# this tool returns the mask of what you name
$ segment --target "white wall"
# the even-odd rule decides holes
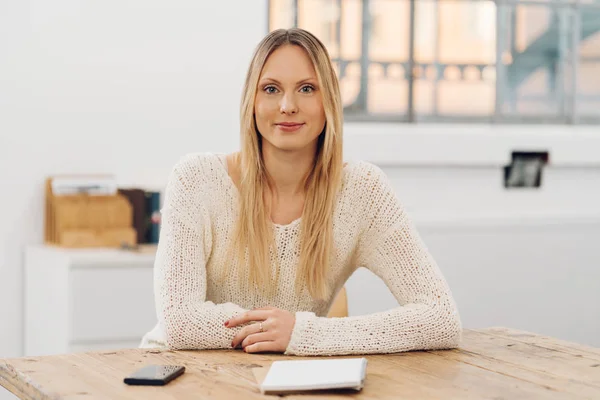
[[[162,188],[173,165],[181,155],[193,151],[230,151],[236,148],[238,137],[238,107],[245,72],[254,47],[266,32],[266,1],[215,2],[190,0],[164,1],[142,1],[20,0],[16,1],[0,1],[0,186],[0,206],[3,211],[0,234],[0,357],[21,355],[22,344],[22,252],[25,244],[42,242],[43,235],[43,182],[46,175],[73,172],[114,172],[122,185],[138,184]]]
[[[266,32],[266,1],[128,0],[83,1],[79,0],[0,1],[0,205],[3,211],[0,233],[0,357],[20,356],[22,348],[22,246],[43,241],[43,181],[46,175],[71,172],[110,172],[116,174],[120,183],[162,188],[173,164],[183,154],[194,151],[233,151],[237,145],[238,104],[245,72],[253,48]],[[346,124],[347,157],[362,158],[382,164],[419,226],[455,291],[466,326],[510,325],[588,342],[600,332],[598,325],[598,256],[600,183],[597,128],[554,128],[513,127],[509,128]],[[501,166],[509,157],[510,148],[551,148],[557,162],[546,173],[541,191],[505,191],[501,185]],[[364,312],[388,304],[386,298],[365,303],[360,296],[350,299],[353,311]],[[513,231],[493,228],[501,221],[515,222]],[[521,228],[519,222],[528,215],[533,228]],[[365,287],[371,295],[380,288],[374,283]],[[546,230],[547,221],[555,221],[551,230]]]

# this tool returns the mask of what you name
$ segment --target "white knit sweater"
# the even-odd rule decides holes
[[[275,296],[271,300],[260,292],[240,292],[236,276],[231,276],[229,285],[218,285],[216,272],[222,267],[237,215],[238,191],[228,174],[224,155],[192,154],[185,157],[174,167],[166,189],[160,237],[155,265],[155,295],[158,325],[142,339],[142,347],[157,347],[177,349],[208,349],[231,348],[231,341],[240,328],[225,328],[224,321],[251,308],[270,306],[295,312],[296,321],[286,354],[301,355],[334,355],[403,352],[411,350],[452,348],[458,345],[461,335],[461,321],[449,288],[438,267],[422,242],[384,174],[379,168],[366,162],[348,163],[344,168],[342,188],[335,208],[334,225],[335,257],[327,275],[331,289],[325,301],[314,301],[306,289],[299,296],[294,288],[298,258],[301,218],[286,225],[273,224],[280,266],[280,278]],[[384,281],[400,305],[394,309],[369,315],[341,318],[326,318],[328,311],[336,295],[353,272],[360,266],[368,268]]]

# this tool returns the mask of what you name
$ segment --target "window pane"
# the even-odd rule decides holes
[[[410,2],[403,0],[371,0],[369,9],[370,13],[369,54],[367,111],[372,114],[392,114],[403,115],[407,113],[408,99],[408,82],[405,75],[405,66],[408,61],[409,49],[410,19]]]
[[[340,67],[339,71],[340,87],[343,105],[347,113],[366,113],[364,104],[360,105],[359,97],[361,86],[361,55],[362,33],[362,1],[358,0],[347,0],[341,2],[340,17],[341,15],[340,27],[341,35],[339,47],[340,51]]]
[[[351,60],[358,61],[361,55],[362,13],[361,11],[362,7],[362,0],[342,0],[341,5],[341,42],[340,46],[341,50],[341,57],[346,60]]]
[[[409,2],[402,0],[370,0],[367,8],[361,0],[343,0],[341,10],[341,64],[340,81],[343,101],[347,114],[392,114],[399,115],[406,114],[408,101],[408,85],[405,74],[405,67],[408,57],[409,17]],[[367,41],[368,57],[361,60],[363,40]],[[364,86],[360,86],[364,68],[367,78]],[[362,29],[364,22],[368,22],[370,28],[367,32]],[[363,21],[363,12],[366,8],[368,21]]]
[[[415,60],[417,64],[415,75],[415,95],[414,102],[416,114],[421,117],[450,116],[490,116],[494,113],[495,97],[495,35],[496,11],[494,3],[490,1],[475,1],[453,0],[438,1],[426,0],[417,3],[415,19]]]
[[[410,5],[409,1],[401,0],[370,0],[371,26],[371,32],[369,54],[371,60],[379,62],[383,61],[388,62],[403,62],[407,60],[409,55],[410,15]]]
[[[577,93],[577,115],[583,117],[593,117],[600,118],[600,31],[600,7],[591,12],[598,16],[593,25],[590,18],[590,22],[582,26],[582,40],[579,55],[579,61]],[[583,18],[583,23],[587,22],[588,18]],[[591,31],[596,31],[596,33],[591,33]]]
[[[337,58],[339,54],[339,40],[337,30],[337,25],[340,14],[339,4],[339,0],[298,0],[298,22],[300,27],[312,33],[323,42],[330,54],[330,58]]]
[[[294,0],[270,0],[269,5],[269,27],[270,31],[278,29],[288,29],[294,27],[294,15],[295,17]]]
[[[461,0],[455,1],[446,0],[439,2],[439,58],[442,63],[492,63],[495,58],[495,29],[496,19],[494,3],[489,1],[465,1]]]
[[[565,17],[565,7],[529,5],[518,5],[509,15],[511,18],[507,24],[507,29],[503,37],[504,83],[500,86],[503,91],[502,114],[509,115],[560,117],[564,116],[566,69],[566,53],[569,43],[569,30],[568,21]]]

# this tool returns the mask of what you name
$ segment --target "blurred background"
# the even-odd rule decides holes
[[[4,213],[0,227],[0,358],[136,345],[156,321],[152,291],[152,251],[122,251],[103,249],[58,249],[45,245],[45,184],[47,177],[64,174],[111,174],[121,188],[133,187],[156,193],[163,190],[172,167],[182,155],[192,152],[229,152],[237,150],[239,139],[239,103],[246,70],[255,46],[269,30],[297,26],[313,32],[327,45],[340,80],[345,112],[345,157],[370,161],[384,169],[451,286],[466,328],[507,326],[600,347],[600,1],[432,0],[235,0],[225,1],[89,0],[0,0],[0,204]],[[347,282],[351,316],[387,309],[397,304],[380,280],[362,269]]]
[[[569,1],[395,0],[272,0],[269,6],[269,29],[297,26],[313,31],[328,47],[342,85],[347,114],[357,120],[428,122],[543,122],[566,123],[585,122],[596,123],[600,121],[600,82],[598,78],[600,61],[600,3],[593,1]]]

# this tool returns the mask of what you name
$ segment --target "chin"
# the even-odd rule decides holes
[[[300,136],[296,137],[291,136],[289,137],[274,137],[269,140],[271,145],[279,150],[284,151],[297,151],[302,150],[311,145],[312,141]]]

